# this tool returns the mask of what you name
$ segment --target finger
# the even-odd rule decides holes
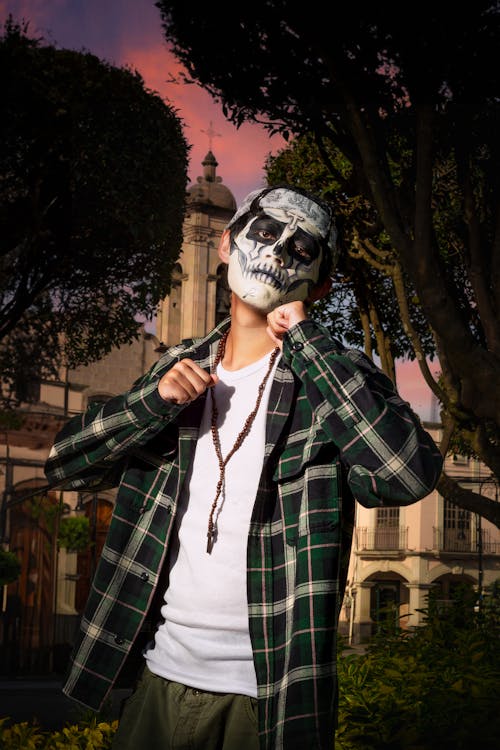
[[[211,374],[207,372],[190,359],[182,359],[172,368],[171,372],[175,372],[176,375],[179,374],[189,382],[198,394],[203,393],[212,382],[212,378]]]
[[[194,399],[197,395],[187,379],[183,377],[181,373],[175,372],[171,372],[161,379],[158,385],[158,390],[160,395],[164,400],[179,404],[184,404]]]
[[[277,337],[273,330],[269,325],[266,329],[267,332],[272,341],[281,349],[282,349],[283,344],[282,339]]]
[[[162,398],[181,404],[186,403],[195,399],[205,392],[205,390],[215,384],[213,377],[191,360],[186,359],[178,362],[172,368],[160,381],[158,388]]]
[[[268,323],[270,327],[276,335],[282,335],[288,330],[288,326],[286,318],[278,313],[277,311],[273,311],[272,313],[268,315]]]
[[[307,319],[307,314],[303,302],[299,301],[295,301],[281,306],[274,311],[276,314],[278,322],[288,330],[295,324]]]

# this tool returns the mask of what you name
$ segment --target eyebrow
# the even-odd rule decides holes
[[[265,214],[259,214],[253,221],[249,229],[249,234],[255,229],[265,228],[269,231],[274,231],[274,233],[278,234],[282,233],[287,226],[287,223],[280,221]]]

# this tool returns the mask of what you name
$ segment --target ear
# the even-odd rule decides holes
[[[313,288],[308,298],[308,302],[311,303],[315,302],[321,299],[327,295],[330,291],[332,286],[332,278],[328,277],[321,282],[317,283]]]
[[[222,234],[220,240],[218,248],[218,253],[219,257],[223,262],[227,264],[229,263],[230,249],[230,229],[225,229]]]

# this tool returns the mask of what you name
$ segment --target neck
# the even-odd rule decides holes
[[[248,305],[233,294],[231,306],[231,326],[222,363],[225,369],[232,371],[240,369],[257,361],[276,348],[274,343],[267,333],[267,315]]]

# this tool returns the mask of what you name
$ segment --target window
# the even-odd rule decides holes
[[[473,551],[471,528],[471,512],[459,507],[445,499],[444,502],[443,527],[443,549],[450,551]]]
[[[392,528],[399,526],[399,519],[400,511],[399,507],[386,507],[382,508],[377,508],[377,516],[376,523],[377,527]]]
[[[391,507],[389,508],[378,508],[376,512],[375,545],[375,549],[382,550],[392,550],[400,548],[399,507]]]

